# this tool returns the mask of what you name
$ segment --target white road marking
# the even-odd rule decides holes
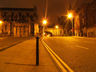
[[[88,50],[89,48],[77,45],[74,47],[77,47]]]
[[[47,49],[51,56],[52,56],[52,57],[59,66],[61,68],[62,72],[75,72],[43,40],[42,41],[44,45],[46,48]],[[62,65],[64,65],[62,66]],[[65,66],[63,67],[63,66]],[[64,68],[64,67],[66,67]],[[65,68],[67,68],[65,69]],[[68,69],[66,70],[66,69]],[[67,71],[67,70],[69,70]]]

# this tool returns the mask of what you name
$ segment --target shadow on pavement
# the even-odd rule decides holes
[[[35,37],[30,37],[20,38],[10,37],[8,38],[7,38],[0,42],[1,46],[0,44],[0,52],[5,51],[5,50],[18,44],[21,43],[26,40],[33,39]]]
[[[18,44],[23,42],[24,41],[19,41],[21,42],[16,43],[4,48],[0,49],[0,52],[5,50]]]
[[[17,65],[29,66],[37,66],[34,64],[24,64],[16,63],[12,63],[6,62],[5,64]]]

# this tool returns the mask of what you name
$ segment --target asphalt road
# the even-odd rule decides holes
[[[96,72],[96,39],[84,38],[69,37],[51,37],[49,38],[45,38],[44,40],[48,45],[61,59],[70,67],[71,67],[71,69],[75,72]]]

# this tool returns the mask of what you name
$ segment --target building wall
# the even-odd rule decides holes
[[[34,24],[34,34],[35,36],[39,34],[39,25],[38,24]]]
[[[93,27],[95,26],[96,28],[96,0],[95,0],[88,6],[87,10],[87,14],[88,20],[87,18],[88,24],[88,28]]]
[[[0,8],[0,18],[3,22],[2,26],[1,24],[0,27],[0,33],[2,34],[6,33],[7,35],[11,35],[17,37],[25,37],[30,35],[34,35],[34,25],[37,21],[37,12],[35,11],[38,11],[34,8]]]
[[[87,11],[87,15],[88,19],[87,18],[88,24],[87,28],[88,26],[87,30],[87,33],[89,37],[91,36],[92,37],[96,37],[96,0],[94,0],[88,7]]]
[[[10,23],[9,23],[5,21],[5,23],[4,21],[1,25],[0,23],[0,36],[2,36],[3,35],[3,36],[6,35],[4,36],[9,35],[10,35]],[[2,34],[2,35],[1,35],[1,34]]]
[[[29,31],[29,25],[28,24],[26,25],[27,24],[22,24],[14,23],[14,36],[17,37],[26,37],[30,34]]]
[[[95,32],[96,30],[94,31],[95,28],[94,27],[96,27],[96,0],[93,0],[94,1],[88,4],[86,4],[84,6],[82,6],[82,8],[79,10],[79,17],[80,17],[80,31],[82,36],[91,36],[92,37],[92,36],[96,36],[96,32]],[[92,30],[93,30],[93,31]],[[91,33],[90,33],[91,32]],[[95,34],[94,34],[95,33]]]
[[[87,24],[88,26],[87,21],[87,9],[86,11],[87,6],[86,5],[82,6],[82,7],[79,11],[78,13],[79,15],[80,28],[80,36],[87,36]]]

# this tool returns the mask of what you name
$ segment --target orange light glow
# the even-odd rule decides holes
[[[0,20],[0,25],[4,22]]]
[[[68,13],[67,17],[70,19],[74,18],[73,17],[73,14],[72,13]]]
[[[45,19],[41,22],[45,25],[47,24],[47,20]]]
[[[57,29],[60,27],[57,25],[54,27]]]

